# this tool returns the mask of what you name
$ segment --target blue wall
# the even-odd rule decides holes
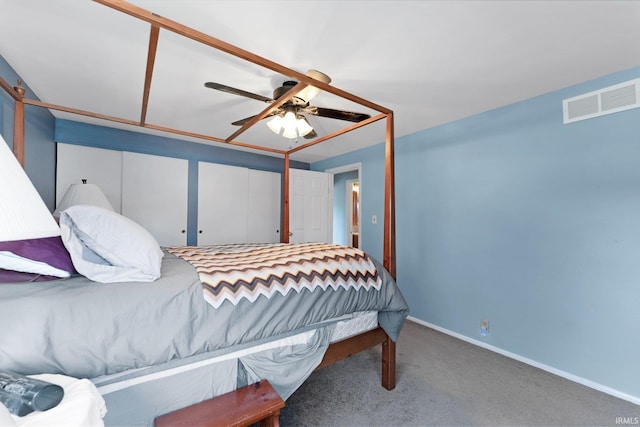
[[[383,218],[384,187],[385,173],[385,149],[384,144],[379,144],[333,158],[311,164],[311,170],[320,171],[361,162],[361,185],[360,189],[361,195],[361,209],[360,248],[378,260],[382,260]],[[374,214],[378,219],[377,224],[372,224],[371,218]]]
[[[209,145],[112,128],[72,121],[56,119],[55,138],[57,142],[149,154],[186,159],[194,162],[204,161],[283,173],[284,158],[251,153]],[[310,166],[306,163],[292,161],[290,166],[307,170]]]
[[[55,160],[56,152],[54,140],[54,131],[55,121],[53,116],[48,110],[30,106],[25,106],[25,171],[31,180],[49,209],[53,211],[55,204]],[[0,90],[0,132],[11,149],[13,146],[15,101],[4,90]],[[10,85],[15,86],[20,78],[10,65],[0,55],[0,74]],[[26,90],[26,97],[38,99],[26,83],[22,83]]]
[[[396,191],[397,235],[397,280],[416,318],[640,399],[638,327],[640,316],[640,108],[566,125],[562,123],[562,99],[640,77],[640,66],[585,83],[397,139],[396,150]],[[311,165],[313,170],[322,170],[360,161],[363,166],[363,223],[368,224],[362,235],[365,250],[380,257],[382,245],[381,222],[375,227],[366,218],[382,214],[383,195],[384,144]],[[482,319],[490,320],[490,335],[482,337],[478,330]]]

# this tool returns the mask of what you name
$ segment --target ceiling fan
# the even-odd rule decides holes
[[[294,139],[300,136],[310,140],[318,136],[304,114],[354,122],[359,122],[370,118],[369,114],[312,106],[308,103],[320,92],[318,88],[309,85],[281,106],[270,113],[264,118],[273,117],[267,124],[272,131],[278,135],[282,129],[282,137]],[[299,82],[288,80],[273,91],[273,98],[267,97],[214,82],[205,82],[205,87],[232,94],[238,95],[268,103],[272,103],[298,83]],[[327,84],[332,80],[325,74],[315,70],[309,70],[306,75]],[[232,125],[242,126],[252,119],[255,115],[233,122]]]

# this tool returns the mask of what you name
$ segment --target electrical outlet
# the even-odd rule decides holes
[[[489,333],[489,321],[487,320],[482,320],[481,323],[480,330],[480,334],[484,336],[487,336]]]

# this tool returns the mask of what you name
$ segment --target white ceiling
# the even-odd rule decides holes
[[[396,137],[455,120],[618,71],[640,65],[640,1],[330,1],[326,0],[278,1],[131,0],[133,4],[301,72],[316,68],[332,77],[332,85],[394,111]],[[0,53],[42,101],[132,120],[140,120],[150,25],[89,0],[0,0]],[[147,116],[147,123],[224,138],[237,130],[230,122],[259,113],[266,103],[205,88],[204,82],[213,81],[269,97],[286,77],[162,30],[160,35]],[[292,155],[293,159],[310,162],[384,141],[384,120]],[[289,141],[270,133],[263,121],[236,139],[243,142],[287,149]],[[312,105],[369,113],[374,112],[325,92],[313,99]],[[309,118],[320,136],[350,124],[340,120]],[[53,111],[56,117],[140,131],[134,127]]]

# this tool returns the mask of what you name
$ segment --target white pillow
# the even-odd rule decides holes
[[[159,278],[163,253],[154,237],[143,227],[131,220],[114,212],[97,206],[77,205],[64,210],[60,216],[60,225],[63,243],[69,252],[75,268],[81,274],[92,280],[103,283],[131,281],[153,281]]]
[[[44,262],[33,260],[20,256],[8,251],[0,251],[0,268],[7,270],[11,270],[21,272],[31,273],[57,277],[66,278],[70,276],[70,273],[52,266]]]

